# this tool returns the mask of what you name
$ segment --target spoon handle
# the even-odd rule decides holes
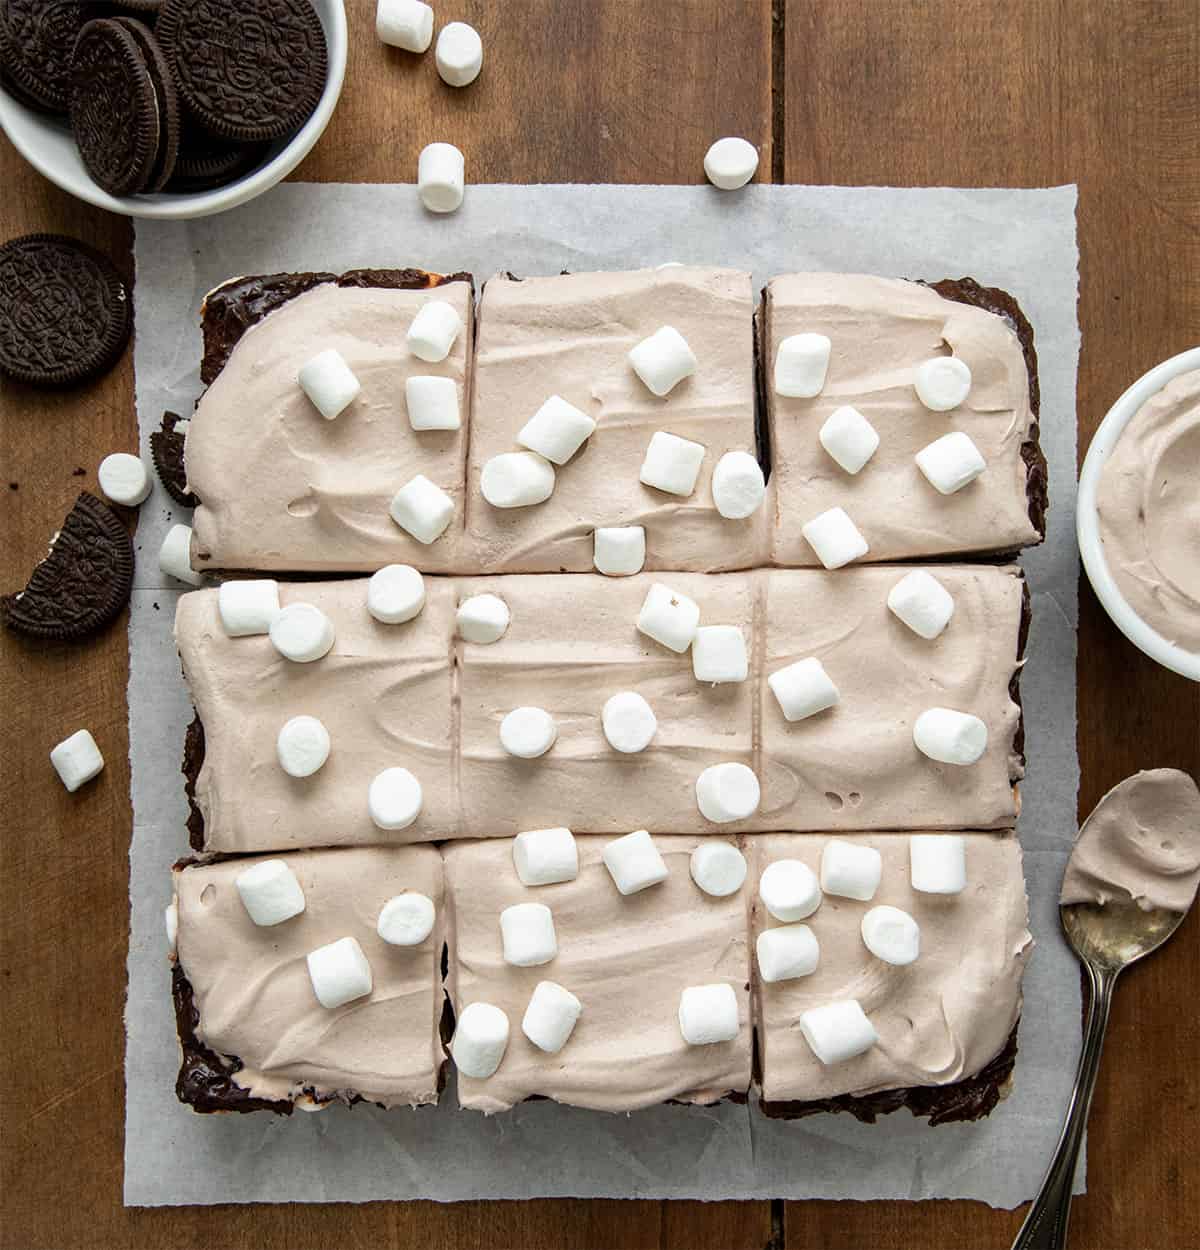
[[[1073,1183],[1079,1151],[1083,1141],[1102,1050],[1117,973],[1085,964],[1089,977],[1091,996],[1077,1076],[1062,1134],[1041,1187],[1013,1244],[1013,1250],[1065,1250]]]

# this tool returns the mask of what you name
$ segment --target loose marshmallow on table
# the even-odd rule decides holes
[[[401,830],[410,826],[419,815],[423,802],[423,792],[419,781],[409,770],[402,767],[393,767],[384,770],[375,776],[370,784],[368,792],[368,810],[373,823],[379,828],[385,830]]]
[[[436,64],[439,75],[447,85],[455,87],[466,87],[477,78],[481,70],[483,59],[482,41],[473,27],[463,22],[455,21],[446,25],[439,34],[435,51]]]
[[[829,337],[818,333],[802,333],[785,338],[779,343],[774,368],[774,389],[777,394],[787,397],[810,398],[820,394],[825,384],[832,346]]]
[[[314,992],[321,1005],[327,1009],[334,1009],[371,993],[374,988],[370,964],[355,937],[344,937],[307,953],[308,971]]]
[[[602,852],[604,862],[617,888],[622,895],[630,895],[665,880],[668,875],[668,868],[647,830],[639,830],[607,843]]]
[[[554,466],[542,456],[529,451],[499,453],[487,460],[482,467],[480,479],[481,492],[485,500],[494,507],[504,509],[533,506],[542,503],[552,495],[555,489],[556,477]]]
[[[646,548],[645,530],[643,526],[628,526],[624,527],[598,527],[594,532],[594,567],[601,573],[610,576],[628,576],[640,572],[645,562]]]
[[[916,453],[914,458],[923,475],[943,495],[953,494],[972,482],[986,470],[986,462],[977,447],[967,434],[961,431],[954,431],[939,438]]]
[[[421,306],[411,322],[406,335],[406,342],[410,352],[426,362],[435,363],[442,361],[448,356],[463,326],[462,319],[454,305],[444,300],[434,298],[429,300]]]
[[[144,463],[139,456],[126,453],[112,453],[101,461],[98,471],[98,483],[105,496],[113,503],[129,507],[137,507],[146,499],[152,489],[152,481]]]
[[[725,982],[688,987],[681,992],[678,1012],[680,1032],[688,1045],[705,1045],[731,1041],[737,1038],[739,1027],[737,998],[732,986]]]
[[[716,187],[723,190],[736,190],[747,184],[756,172],[759,159],[758,150],[745,139],[738,137],[725,137],[714,142],[709,148],[704,159],[704,168],[707,179]]]
[[[558,395],[551,395],[519,431],[516,440],[519,445],[558,465],[566,464],[595,430],[596,423],[594,419]]]
[[[299,663],[315,662],[325,656],[334,645],[335,633],[332,621],[316,606],[306,603],[292,603],[281,609],[269,626],[269,637],[276,650],[287,659]]]
[[[782,859],[770,863],[761,874],[759,884],[759,896],[767,910],[775,919],[788,923],[804,920],[819,908],[822,900],[822,895],[816,874],[802,860]]]
[[[549,713],[539,707],[519,707],[509,712],[502,720],[499,733],[502,746],[507,753],[518,758],[531,759],[538,758],[550,750],[557,738],[557,727]]]
[[[558,828],[521,832],[515,838],[513,844],[513,861],[518,877],[524,885],[534,887],[576,880],[579,871],[577,844],[569,828]]]
[[[820,868],[820,885],[823,893],[863,901],[871,900],[878,889],[882,875],[882,859],[879,851],[871,847],[831,838],[823,849]]]
[[[55,746],[50,753],[50,760],[68,792],[74,792],[101,772],[104,766],[102,754],[89,730],[82,728]]]
[[[644,485],[678,496],[687,497],[693,493],[706,450],[703,445],[663,431],[656,431],[651,438],[640,470],[639,479]]]
[[[746,819],[757,811],[761,796],[760,784],[752,769],[740,762],[727,762],[708,767],[701,772],[695,784],[697,804],[702,816],[714,823],[727,823]]]
[[[745,639],[741,629],[736,626],[699,626],[696,631],[692,644],[692,655],[694,675],[697,681],[708,683],[743,683],[748,677],[748,660]]]
[[[376,19],[376,30],[378,38],[386,44],[416,53],[424,53],[432,42],[434,15],[432,8],[421,0],[378,0]]]
[[[231,637],[253,636],[268,633],[271,625],[280,611],[278,582],[272,579],[230,580],[219,585],[218,608],[224,632]]]
[[[582,1004],[576,996],[555,982],[541,981],[535,986],[522,1020],[522,1033],[542,1051],[552,1054],[559,1053],[568,1040],[582,1011]]]
[[[413,538],[425,545],[430,545],[440,537],[449,525],[454,513],[454,501],[448,494],[422,474],[418,474],[397,492],[390,505],[389,512],[393,520]]]
[[[763,930],[756,940],[756,954],[760,977],[765,982],[774,983],[810,975],[816,970],[820,959],[819,943],[810,927],[802,922]]]
[[[601,712],[602,728],[606,739],[615,750],[627,754],[638,753],[647,747],[657,731],[657,719],[651,707],[641,694],[631,691],[624,691],[613,695],[606,702]]]
[[[972,379],[971,371],[965,362],[953,355],[930,358],[918,366],[915,373],[914,384],[918,398],[925,407],[936,412],[948,411],[960,405],[967,397],[971,389]]]
[[[497,642],[506,633],[510,623],[510,612],[505,601],[493,594],[486,593],[468,597],[459,604],[456,616],[456,629],[461,638],[474,644],[485,645]]]
[[[509,1022],[506,1013],[496,1006],[483,1002],[472,1002],[459,1015],[449,1051],[457,1067],[464,1076],[477,1079],[485,1079],[493,1075],[502,1061],[509,1039]]]
[[[920,932],[918,924],[909,913],[893,906],[881,905],[868,910],[861,921],[861,932],[864,943],[872,954],[886,963],[897,966],[905,966],[914,962],[920,954]]]
[[[454,212],[462,205],[465,191],[465,159],[461,150],[449,143],[435,142],[425,146],[419,155],[418,166],[418,193],[422,204],[430,212],[442,214]]]
[[[341,354],[335,349],[329,349],[318,354],[305,363],[299,370],[298,381],[301,388],[323,417],[329,420],[336,418],[357,398],[361,391],[361,384]]]
[[[696,885],[705,893],[714,897],[725,897],[734,893],[741,888],[747,874],[747,864],[742,852],[730,843],[719,839],[707,839],[699,844],[692,852],[689,863],[690,874]]]
[[[721,457],[713,471],[711,488],[714,504],[719,514],[728,519],[746,519],[759,509],[765,496],[765,480],[762,470],[754,456],[744,451],[729,451]]]
[[[423,609],[426,599],[423,577],[417,569],[405,564],[392,564],[376,571],[367,582],[367,611],[376,620],[385,624],[396,624],[408,622],[417,616]]]
[[[173,956],[177,954],[178,920],[178,902],[177,897],[173,897],[172,901],[164,910],[164,922],[169,954]]]
[[[907,574],[888,591],[887,604],[890,611],[910,629],[921,637],[930,640],[939,636],[947,626],[954,612],[954,599],[938,580],[926,571],[917,569]]]
[[[693,600],[661,583],[653,583],[646,596],[637,620],[637,630],[675,652],[682,654],[691,646],[699,626],[700,609]]]
[[[966,888],[966,841],[961,835],[945,834],[912,834],[909,841],[911,887],[918,892],[949,895],[961,893]]]
[[[271,859],[256,864],[238,874],[234,882],[245,910],[256,926],[269,927],[282,923],[305,911],[305,898],[302,887],[291,868],[281,859]]]
[[[849,474],[856,475],[872,457],[880,445],[880,437],[868,420],[855,407],[847,405],[837,408],[825,421],[818,434],[821,445],[836,463]]]
[[[431,899],[422,893],[411,891],[392,897],[385,902],[377,919],[377,932],[380,938],[392,946],[419,946],[431,934],[435,921],[435,908]]]
[[[840,694],[817,657],[808,657],[770,674],[766,680],[777,700],[786,720],[793,722],[801,720],[834,706],[839,702]]]
[[[523,903],[507,907],[499,914],[504,959],[506,963],[520,967],[540,966],[551,961],[556,957],[558,949],[552,914],[548,907],[540,903]]]
[[[444,430],[457,430],[462,427],[457,384],[452,378],[433,375],[416,375],[408,378],[405,384],[406,406],[411,428],[415,431]]]
[[[834,507],[819,515],[802,526],[802,534],[827,570],[838,569],[868,553],[869,545],[845,511],[839,507]]]
[[[988,739],[987,725],[980,719],[972,714],[935,706],[923,712],[917,717],[913,727],[913,741],[921,752],[934,761],[953,765],[966,766],[976,763],[986,750]]]
[[[800,1014],[798,1025],[814,1054],[822,1064],[828,1065],[843,1062],[866,1052],[878,1042],[878,1034],[856,999],[848,999],[808,1010]]]
[[[330,753],[331,743],[329,732],[320,720],[307,714],[290,718],[280,730],[277,739],[277,755],[281,768],[289,775],[295,778],[303,778],[313,775],[323,767]]]
[[[652,393],[660,397],[667,395],[678,383],[695,372],[698,362],[683,335],[672,326],[664,325],[653,334],[642,340],[628,352],[628,361],[641,380]]]
[[[191,527],[181,524],[171,526],[164,539],[159,554],[159,567],[164,574],[195,586],[201,585],[203,580],[201,575],[191,567],[190,552],[192,533]]]

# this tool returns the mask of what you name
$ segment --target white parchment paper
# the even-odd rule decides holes
[[[613,1117],[535,1101],[491,1119],[458,1109],[452,1084],[437,1109],[336,1108],[317,1115],[198,1116],[176,1101],[173,1090],[178,1058],[161,914],[170,897],[169,866],[187,851],[180,759],[190,708],[171,636],[177,586],[158,572],[156,554],[168,524],[187,518],[158,485],[142,511],[130,633],[130,738],[133,803],[124,1194],[128,1205],[327,1200],[522,1198],[542,1196],[686,1198],[970,1198],[1009,1208],[1032,1196],[1057,1137],[1079,1046],[1079,980],[1057,925],[1056,894],[1076,822],[1075,678],[1077,558],[1073,536],[1076,449],[1075,380],[1079,345],[1074,187],[1039,190],[895,189],[755,186],[727,196],[706,187],[472,186],[460,213],[437,219],[420,210],[412,186],[289,184],[232,213],[191,223],[136,224],[136,389],[143,455],[165,407],[187,416],[199,391],[198,309],[204,293],[230,276],[284,270],[413,265],[439,271],[470,270],[480,280],[501,269],[527,274],[637,267],[674,260],[749,268],[760,286],[773,273],[826,269],[930,279],[968,275],[1014,293],[1035,327],[1042,389],[1042,442],[1050,463],[1049,541],[1023,559],[1034,593],[1033,626],[1023,684],[1029,763],[1020,828],[1037,948],[1028,971],[1014,1093],[981,1123],[931,1128],[902,1111],[869,1127],[842,1115],[771,1122],[753,1106],[663,1107]]]

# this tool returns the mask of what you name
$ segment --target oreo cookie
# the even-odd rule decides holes
[[[187,491],[184,457],[185,438],[183,432],[176,432],[176,425],[181,419],[176,413],[168,411],[163,413],[161,429],[150,434],[151,457],[157,473],[168,494],[180,505],[190,508],[196,507],[199,501],[195,495]]]
[[[80,0],[0,0],[0,68],[5,82],[23,102],[47,112],[62,114],[67,112],[70,92],[72,51],[77,37],[87,18],[86,7]]]
[[[210,135],[194,132],[186,136],[180,150],[173,174],[165,189],[169,192],[192,193],[213,189],[226,185],[254,169],[262,162],[267,150],[266,144],[235,144]]]
[[[159,143],[149,177],[144,190],[151,193],[162,191],[175,171],[180,148],[181,134],[181,111],[173,78],[166,57],[153,33],[143,22],[126,17],[112,19],[132,36],[138,45],[155,91],[159,125]]]

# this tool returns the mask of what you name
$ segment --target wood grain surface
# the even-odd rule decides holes
[[[373,35],[373,0],[348,0],[351,47],[345,95],[325,136],[295,176],[306,180],[411,182],[420,146],[439,138],[461,146],[471,181],[696,182],[711,139],[740,133],[762,148],[759,178],[805,183],[1007,185],[1079,184],[1082,348],[1078,416],[1081,452],[1111,401],[1148,366],[1200,340],[1200,8],[1196,1],[1004,0],[775,0],[635,0],[445,0],[437,17],[470,20],[482,33],[487,61],[478,83],[458,93],[439,83],[431,55],[417,58],[382,47]],[[1022,1216],[968,1203],[748,1203],[568,1202],[238,1207],[129,1211],[122,1208],[123,1044],[129,831],[124,621],[85,647],[37,647],[0,635],[0,1197],[0,1247],[295,1250],[337,1246],[549,1250],[560,1247],[807,1248],[1007,1246]],[[1088,1196],[1076,1201],[1071,1244],[1081,1250],[1183,1249],[1200,1245],[1200,1179],[1194,1126],[1200,1104],[1200,1018],[1193,1006],[1200,923],[1194,915],[1166,950],[1128,977],[1118,996],[1091,1123]],[[50,397],[0,381],[0,589],[19,586],[104,453],[136,445],[130,354],[110,376],[84,389]],[[1145,661],[1108,621],[1083,585],[1078,703],[1083,813],[1114,783],[1142,766],[1175,765],[1200,775],[1200,688]],[[76,203],[40,178],[0,138],[0,239],[31,230],[64,230],[100,247],[131,270],[129,223]],[[49,747],[80,725],[91,727],[109,763],[97,782],[71,797],[46,762]]]

